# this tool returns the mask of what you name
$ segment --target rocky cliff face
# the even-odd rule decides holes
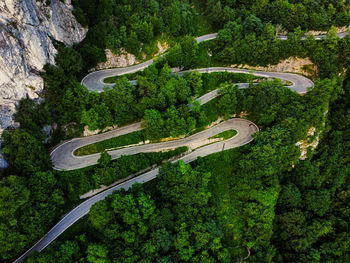
[[[71,45],[75,42],[79,42],[85,37],[87,29],[85,29],[77,22],[72,14],[71,0],[59,1],[61,0],[43,0],[39,1],[31,0],[0,0],[0,133],[9,126],[14,125],[12,116],[15,111],[15,105],[22,98],[28,97],[33,99],[37,98],[43,88],[43,81],[39,74],[43,67],[47,63],[54,63],[54,57],[57,52],[52,43],[52,39],[62,42],[67,45]]]

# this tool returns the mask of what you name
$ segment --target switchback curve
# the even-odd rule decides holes
[[[138,72],[136,71],[141,71],[151,65],[155,61],[152,59],[142,63],[127,67],[121,68],[115,68],[96,71],[90,73],[83,78],[81,82],[82,85],[86,86],[89,91],[93,91],[102,92],[105,86],[113,86],[113,84],[107,84],[102,81],[106,78],[115,76],[128,74]],[[201,42],[215,39],[219,33],[213,33],[211,34],[204,35],[196,38],[197,43]],[[343,32],[336,35],[340,38],[344,38],[349,32]],[[327,35],[319,35],[314,37],[316,40],[320,40],[324,39]],[[278,39],[282,40],[286,40],[289,38],[286,36],[278,36]],[[232,68],[227,68],[227,69],[239,71],[248,71],[248,70]],[[259,71],[255,71],[256,75],[260,73]],[[266,73],[273,74],[273,72],[263,72]],[[305,37],[302,38],[304,41]]]
[[[92,205],[108,196],[114,191],[122,189],[129,189],[135,182],[144,183],[153,179],[158,175],[159,167],[143,174],[106,190],[88,199],[76,207],[68,213],[43,237],[20,257],[13,262],[17,263],[21,262],[34,251],[41,251],[73,224],[88,213]],[[226,149],[237,147],[248,143],[253,139],[252,134],[258,131],[258,127],[253,123],[247,120],[241,119],[232,119],[218,125],[224,126],[229,125],[230,129],[238,130],[238,134],[230,139],[202,147],[180,158],[186,163],[193,161],[199,156],[203,156]],[[143,63],[133,66],[125,68],[119,68],[99,71],[90,73],[80,82],[87,87],[90,91],[102,91],[105,84],[102,80],[110,76],[121,75],[136,72],[142,70],[152,64],[154,60],[150,60]],[[228,71],[239,73],[251,73],[258,76],[278,78],[290,81],[294,84],[290,88],[302,94],[306,92],[308,87],[314,85],[310,80],[299,75],[288,73],[263,72],[257,71],[254,72],[241,69],[225,68],[210,68],[208,69],[196,69],[200,72]],[[140,123],[136,123],[105,134],[101,134],[85,138],[88,140],[93,137],[99,140],[105,140],[109,136],[114,137],[140,129]],[[52,151],[51,156],[54,159],[58,152],[68,144],[73,145],[82,138],[77,138],[62,144],[57,147]],[[217,89],[201,97],[202,104],[217,96]],[[202,36],[196,38],[197,43],[217,38],[217,33]],[[341,38],[346,36],[348,32],[337,34]],[[315,39],[320,40],[326,36],[316,36]],[[280,36],[279,39],[286,41],[287,37]],[[248,84],[242,83],[239,87],[244,87]],[[247,136],[240,137],[243,133]],[[91,142],[85,143],[89,145]]]

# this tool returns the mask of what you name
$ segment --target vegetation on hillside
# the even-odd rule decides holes
[[[249,262],[346,262],[350,260],[349,229],[349,130],[350,84],[344,73],[350,69],[350,37],[338,39],[332,26],[349,25],[349,7],[344,1],[228,1],[224,0],[194,1],[155,1],[73,0],[74,14],[83,25],[90,28],[84,41],[71,47],[64,47],[57,42],[56,66],[46,64],[43,75],[45,82],[44,102],[37,104],[27,99],[20,102],[15,118],[20,124],[20,129],[5,131],[2,136],[2,150],[11,167],[1,171],[0,190],[0,261],[11,262],[38,240],[57,222],[59,218],[79,202],[80,195],[102,184],[109,184],[185,151],[181,149],[166,153],[155,153],[124,156],[113,163],[107,153],[103,153],[98,165],[74,171],[53,171],[49,153],[50,148],[64,139],[80,135],[85,125],[94,130],[117,124],[122,125],[142,119],[146,120],[146,137],[156,139],[190,133],[221,117],[228,118],[233,114],[242,115],[256,123],[260,129],[253,142],[243,147],[221,152],[198,160],[190,165],[165,163],[158,178],[144,185],[135,185],[129,192],[119,191],[93,206],[87,220],[74,233],[56,241],[40,253],[34,254],[27,262],[233,262],[250,255]],[[251,75],[234,75],[226,73],[210,74],[189,73],[182,76],[170,76],[170,67],[190,68],[239,64],[260,65],[274,64],[290,56],[309,57],[318,67],[320,80],[315,81],[315,87],[303,96],[291,91],[279,81],[266,81],[245,90],[238,90],[234,83],[251,81]],[[141,58],[156,53],[155,44],[160,37],[168,40],[173,47],[168,54],[137,76],[138,85],[131,85],[126,78],[117,78],[115,87],[101,93],[89,92],[79,82],[89,69],[104,61],[106,47],[118,54],[121,47]],[[300,152],[295,143],[304,138],[310,127],[315,127],[321,143],[315,151],[309,150],[307,160],[299,160]],[[197,103],[190,112],[187,106],[193,98],[220,87],[221,96],[201,107]],[[301,41],[302,31],[311,30],[330,30],[328,38],[317,42],[311,37]],[[197,44],[193,37],[216,30],[220,31],[217,40]],[[281,27],[290,32],[287,42],[275,38]],[[44,125],[57,125],[48,141],[43,129]]]

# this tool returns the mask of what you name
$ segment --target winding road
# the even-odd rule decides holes
[[[114,84],[108,84],[103,81],[106,78],[121,75],[134,73],[138,71],[141,71],[146,68],[155,61],[152,59],[145,62],[135,65],[127,67],[121,68],[116,68],[97,71],[90,73],[82,79],[81,84],[87,87],[91,91],[103,92],[104,87],[109,86],[110,88]],[[218,34],[214,32],[213,34],[209,34],[201,36],[196,38],[197,43],[205,41],[212,40],[216,38]],[[246,73],[251,71],[242,69],[226,68],[229,71],[233,73]],[[255,71],[258,77],[258,73],[265,74],[265,77],[270,77],[267,75],[271,75],[271,77],[275,77],[280,78],[279,76],[272,76],[276,74],[275,73],[269,72],[263,72]],[[340,38],[344,38],[349,32],[343,32],[336,35]],[[316,40],[320,40],[324,39],[327,35],[319,35],[314,37]],[[286,36],[278,36],[278,39],[282,40],[286,40],[289,38]],[[305,37],[301,38],[305,40]],[[277,73],[278,74],[284,74],[282,73]]]
[[[139,122],[108,132],[88,137],[76,138],[57,146],[51,153],[51,157],[55,169],[62,170],[72,170],[96,164],[100,156],[100,153],[83,156],[75,156],[74,153],[77,149],[87,145],[105,140],[132,132],[141,130],[141,123]],[[161,143],[149,144],[130,147],[109,151],[109,153],[113,159],[117,159],[122,155],[130,155],[142,152],[152,152],[172,149],[183,146],[188,146],[190,142],[194,142],[202,140],[224,131],[224,125],[217,125],[213,127],[196,134],[183,139]],[[301,94],[307,92],[307,88],[313,86],[313,82],[304,76],[290,73],[264,72],[252,72],[248,70],[216,67],[214,68],[195,69],[200,73],[225,71],[235,73],[241,73],[252,74],[256,76],[271,78],[277,78],[291,82],[293,84],[289,88]],[[218,90],[214,90],[196,99],[200,104],[204,104],[218,96]],[[248,86],[248,83],[238,83],[238,88],[244,88]],[[215,152],[210,148],[206,148],[208,154]],[[241,139],[242,134],[240,132],[237,140]],[[181,72],[180,75],[186,72]],[[210,146],[214,149],[216,147]],[[234,122],[228,122],[231,124]]]
[[[253,141],[252,135],[259,130],[255,124],[248,120],[235,118],[228,120],[201,132],[195,134],[186,138],[179,140],[162,143],[153,144],[131,147],[115,151],[109,152],[115,159],[122,154],[133,154],[139,152],[152,151],[164,149],[175,148],[186,145],[191,141],[201,140],[201,138],[208,138],[221,132],[233,129],[237,131],[236,135],[230,139],[218,142],[201,147],[174,161],[182,160],[186,163],[192,162],[199,157],[203,157],[216,152],[241,146]],[[108,189],[88,199],[76,207],[67,214],[42,238],[32,247],[14,262],[16,263],[21,262],[33,251],[41,251],[73,224],[88,213],[92,205],[101,200],[115,191],[123,188],[127,190],[135,183],[144,183],[156,178],[160,168],[156,168],[152,170]],[[70,155],[76,146],[70,147],[80,139],[74,139],[61,145],[54,149],[51,156],[56,167],[55,160],[62,158],[66,158],[66,155]],[[140,129],[140,124],[138,123],[112,131],[114,136],[128,133],[130,131]],[[99,154],[94,155],[93,162],[98,159]],[[96,138],[94,135],[90,137],[82,138],[82,140],[87,139]],[[73,157],[78,159],[90,156],[83,157]],[[98,136],[98,140],[104,137]],[[146,150],[145,147],[151,147]]]
[[[168,142],[142,145],[115,150],[109,152],[114,160],[122,155],[135,154],[141,152],[150,152],[176,148],[182,146],[186,146],[191,142],[198,141],[212,136],[227,130],[233,129],[238,132],[235,136],[227,140],[218,142],[201,147],[174,161],[183,160],[186,164],[198,158],[220,151],[241,146],[254,140],[252,136],[259,128],[253,123],[247,120],[235,118],[221,123],[208,129],[183,139]],[[108,196],[114,191],[122,189],[129,189],[135,182],[144,183],[156,178],[160,169],[157,168],[108,189],[88,199],[76,207],[68,213],[43,237],[20,257],[14,263],[22,262],[32,251],[41,251],[52,242],[69,227],[88,213],[92,205]],[[51,156],[55,169],[62,170],[62,169],[69,170],[80,168],[96,164],[100,154],[96,154],[78,157],[73,154],[76,149],[86,145],[139,130],[141,129],[141,123],[136,123],[109,132],[88,137],[72,139],[59,145],[51,152]],[[288,73],[253,71],[241,69],[214,67],[215,68],[195,69],[199,72],[213,72],[226,71],[234,73],[247,73],[262,77],[273,78],[277,78],[291,82],[293,84],[289,88],[301,94],[307,92],[307,88],[313,86],[312,81],[300,75]],[[154,60],[150,60],[134,66],[97,71],[89,74],[82,80],[82,84],[86,86],[88,90],[101,92],[106,84],[102,81],[108,77],[136,72],[142,70],[152,64]],[[203,104],[218,96],[218,91],[214,90],[197,99]],[[215,33],[196,38],[197,42],[207,41],[216,38],[217,34]],[[239,88],[247,87],[248,83],[238,83]],[[348,33],[342,33],[338,35],[343,38]],[[316,39],[321,39],[325,36],[317,36]],[[286,37],[278,37],[283,41]],[[180,75],[185,72],[179,72]]]

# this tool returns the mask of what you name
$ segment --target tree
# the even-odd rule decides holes
[[[33,100],[27,99],[22,99],[16,109],[18,111],[14,115],[16,121],[20,123],[20,127],[29,131],[33,136],[39,140],[44,140],[44,135],[42,131],[43,125],[52,123],[52,119],[47,103],[36,104]]]
[[[100,48],[97,46],[91,43],[84,43],[77,47],[79,51],[79,52],[82,56],[84,64],[84,68],[87,70],[94,66],[98,63],[101,62],[105,62],[107,58],[105,54],[104,49]]]
[[[162,138],[164,134],[164,121],[160,113],[156,110],[146,110],[145,112],[146,128],[146,134],[151,138]]]
[[[89,220],[94,228],[102,233],[106,227],[112,222],[114,218],[113,213],[110,209],[107,203],[102,201],[103,202],[98,202],[93,205],[90,210],[89,215]]]
[[[245,19],[242,25],[243,27],[243,33],[246,35],[250,35],[248,34],[255,33],[258,37],[263,31],[263,29],[264,27],[260,19],[254,15],[251,15]]]
[[[131,31],[129,37],[127,38],[125,47],[128,52],[136,55],[137,57],[140,53],[140,51],[141,45],[135,32],[133,31]]]
[[[184,78],[186,78],[186,80],[191,89],[192,93],[192,94],[199,95],[202,93],[202,85],[203,83],[202,78],[200,73],[196,71],[192,72],[187,75],[184,75]]]
[[[25,183],[25,179],[17,176],[10,176],[0,181],[0,252],[0,258],[5,261],[11,259],[26,248],[29,236],[22,232],[20,222],[21,224],[20,218],[22,211],[29,209],[30,197],[30,192]]]
[[[167,54],[166,55],[167,62],[168,62],[170,66],[175,67],[179,67],[183,65],[183,62],[184,58],[182,52],[182,50],[180,44],[175,44],[175,46],[171,48]]]
[[[93,263],[109,263],[110,261],[108,257],[108,249],[101,245],[97,244],[89,244],[89,245],[86,252],[87,256],[87,261]]]
[[[55,59],[56,63],[63,68],[63,69],[67,74],[74,75],[79,74],[83,68],[83,63],[81,55],[75,50],[71,48],[67,47],[65,47],[60,49]]]
[[[152,40],[154,36],[153,33],[152,24],[148,24],[145,20],[143,23],[133,25],[133,29],[136,33],[137,34],[137,38],[143,43],[148,43]]]
[[[97,130],[100,125],[99,122],[99,117],[98,112],[96,112],[94,108],[92,108],[88,110],[89,111],[83,110],[81,118],[81,124],[87,125],[90,131],[91,130]]]
[[[88,25],[88,21],[85,14],[84,15],[84,11],[79,7],[75,8],[74,9],[72,12],[79,23],[84,27],[86,27]]]
[[[72,122],[77,122],[78,124],[81,120],[82,113],[89,103],[89,97],[91,97],[89,93],[85,87],[79,83],[75,82],[71,82],[73,83],[69,83],[69,87],[65,93],[62,97],[60,102],[55,109],[59,113],[58,124],[64,124]]]
[[[153,29],[153,32],[155,36],[157,36],[161,34],[164,30],[164,23],[162,17],[158,17],[154,14],[150,19]]]
[[[192,170],[190,166],[185,164],[180,160],[176,165],[168,163],[161,168],[158,176],[159,180],[157,184],[157,189],[160,194],[160,201],[162,205],[173,209],[172,210],[175,224],[174,245],[175,252],[182,261],[195,261],[200,262],[204,260],[211,262],[218,262],[217,258],[219,254],[223,257],[220,259],[224,262],[229,262],[229,254],[224,252],[221,241],[222,233],[218,228],[215,222],[210,219],[214,211],[208,205],[211,195],[208,186],[211,174],[209,173],[201,173],[200,170]]]
[[[96,13],[98,2],[99,1],[93,0],[85,0],[87,1],[81,0],[76,1],[79,2],[79,7],[83,10],[86,15],[87,20],[89,25],[93,25],[95,22],[97,13],[96,15]]]
[[[328,210],[331,203],[330,196],[330,192],[326,190],[318,191],[313,190],[309,190],[306,194],[306,205],[307,209],[319,216],[323,216]]]
[[[302,202],[301,194],[297,186],[296,186],[292,183],[290,183],[283,187],[281,192],[279,196],[278,202],[279,202],[284,205],[282,206],[288,209],[293,208],[297,208],[301,206]]]
[[[39,142],[31,135],[23,129],[18,129],[11,132],[4,131],[2,135],[3,143],[3,147],[2,151],[10,165],[13,170],[16,174],[28,177],[34,173],[38,171],[44,171],[50,169],[52,166],[50,158],[40,142]]]
[[[186,69],[192,68],[195,67],[197,58],[197,55],[198,45],[194,37],[189,36],[185,36],[180,42],[181,49],[183,58],[183,68]]]
[[[208,17],[212,23],[216,28],[220,28],[223,26],[223,22],[224,22],[222,18],[223,12],[222,12],[223,7],[222,6],[221,1],[213,0],[209,0],[207,4],[206,12],[208,16]]]
[[[265,40],[269,40],[271,41],[276,39],[276,35],[275,28],[271,23],[267,23],[264,27],[262,34],[262,36]]]
[[[101,154],[99,159],[98,160],[98,165],[103,168],[106,168],[111,162],[111,156],[107,153],[109,152],[103,151]]]
[[[135,85],[130,84],[126,78],[122,78],[117,80],[113,88],[108,90],[101,94],[101,100],[111,112],[111,117],[115,119],[111,122],[119,124],[124,124],[132,121],[135,119],[136,111],[135,107],[136,101],[136,89]]]
[[[237,102],[237,98],[236,94],[238,90],[237,86],[233,85],[230,85],[226,83],[227,84],[222,85],[219,91],[220,94],[222,94],[219,101],[218,102],[218,106],[220,114],[224,116],[228,116],[236,112]]]
[[[110,0],[101,0],[99,1],[98,2],[98,7],[97,5],[96,15],[99,21],[105,21],[109,19],[112,16],[113,12],[113,7],[114,1]]]
[[[69,240],[62,244],[61,244],[60,248],[56,255],[59,260],[59,262],[76,262],[80,257],[81,256],[79,252],[79,246],[76,241],[73,241]]]
[[[163,10],[163,20],[165,25],[165,29],[168,35],[179,36],[181,33],[181,18],[180,11],[179,7],[175,4],[174,4],[170,6],[169,6]]]
[[[176,74],[174,79],[175,81],[175,89],[176,93],[177,103],[180,104],[188,103],[190,98],[192,94],[190,87],[187,82],[185,78],[180,77]]]
[[[106,200],[94,204],[90,212],[89,219],[94,227],[100,232],[103,233],[104,237],[107,242],[108,250],[115,254],[113,259],[124,262],[139,262],[141,258],[152,262],[157,256],[155,244],[148,242],[152,230],[156,225],[157,211],[154,202],[149,195],[144,194],[142,190],[136,194],[127,194],[124,192],[115,193]],[[98,250],[101,258],[101,253],[106,259],[107,250],[99,247]],[[96,245],[92,251],[96,257]]]

